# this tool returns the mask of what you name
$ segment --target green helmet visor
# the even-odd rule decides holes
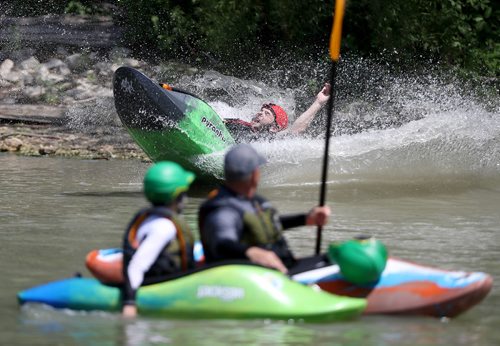
[[[185,171],[186,175],[182,178],[183,182],[183,186],[180,186],[176,188],[172,194],[172,198],[175,199],[182,193],[188,191],[191,183],[194,181],[195,177],[194,173],[187,171]]]

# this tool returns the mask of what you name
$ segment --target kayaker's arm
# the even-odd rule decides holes
[[[124,305],[122,309],[122,315],[127,318],[135,318],[137,315],[137,309],[136,305]]]
[[[251,262],[264,266],[276,269],[283,273],[287,273],[287,269],[280,258],[272,251],[267,250],[256,246],[253,246],[248,248],[246,252],[246,256],[250,259]]]
[[[298,227],[306,225],[313,225],[324,226],[328,221],[331,211],[328,206],[322,206],[324,207],[317,206],[307,213],[291,214],[280,216],[280,220],[285,230],[291,228]]]
[[[133,313],[133,309],[126,306],[135,306],[136,293],[143,281],[145,274],[153,264],[161,252],[165,247],[176,235],[176,228],[172,221],[165,218],[158,218],[142,227],[150,228],[144,232],[148,235],[139,243],[141,244],[130,261],[125,271],[125,283],[123,293],[123,315],[132,317]]]
[[[330,84],[326,83],[322,89],[317,95],[315,100],[311,106],[303,113],[298,117],[290,127],[285,130],[278,133],[280,136],[284,134],[299,134],[305,131],[315,117],[316,115],[327,102],[330,96],[331,90]]]
[[[307,215],[306,213],[300,213],[296,214],[292,214],[284,215],[280,216],[280,221],[282,225],[284,230],[291,228],[299,227],[302,226],[306,225],[306,221]]]
[[[306,225],[311,225],[322,226],[326,225],[331,214],[331,210],[329,206],[317,206],[312,209],[311,209],[307,215],[306,221]]]

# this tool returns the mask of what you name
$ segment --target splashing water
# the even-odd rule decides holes
[[[484,113],[466,113],[448,112],[431,115],[423,119],[407,123],[401,127],[384,130],[373,130],[351,135],[344,135],[333,138],[331,142],[329,175],[332,182],[372,181],[378,183],[422,184],[437,181],[457,182],[461,180],[497,177],[500,172],[500,119]],[[273,183],[277,184],[294,181],[298,184],[319,184],[320,172],[324,147],[324,141],[320,139],[290,139],[271,143],[257,143],[256,148],[267,156],[272,166],[266,171]]]
[[[482,92],[459,83],[456,78],[431,71],[403,75],[392,72],[389,67],[374,64],[365,59],[353,58],[342,61],[338,77],[334,119],[334,134],[330,148],[329,184],[369,183],[378,184],[461,184],[465,182],[499,177],[500,169],[500,101],[494,92],[483,98],[475,96]],[[175,82],[177,86],[197,94],[211,105],[218,114],[225,118],[238,118],[249,120],[260,108],[263,103],[274,102],[284,107],[292,121],[312,103],[328,74],[325,63],[302,63],[301,66],[279,68],[262,72],[257,79],[243,79],[213,71],[202,71],[195,75],[185,75]],[[255,147],[267,157],[270,162],[263,168],[266,184],[277,185],[295,184],[302,185],[318,185],[324,149],[325,112],[324,108],[318,115],[305,137],[253,143]],[[90,109],[72,111],[70,126],[80,129],[91,129],[116,126],[116,115],[111,101],[103,99]],[[224,153],[214,153],[198,160],[201,167],[207,170],[219,170]]]
[[[467,90],[451,78],[437,77],[431,74],[394,77],[388,71],[366,72],[372,65],[358,67],[358,75],[369,75],[368,81],[356,76],[347,82],[339,82],[336,110],[334,117],[334,136],[331,142],[329,175],[330,183],[372,182],[377,184],[452,185],[492,178],[497,179],[500,172],[500,104],[498,98],[492,97],[480,100],[474,96],[474,90]],[[255,147],[268,158],[269,164],[264,168],[265,180],[272,185],[281,184],[318,185],[324,149],[324,121],[316,121],[307,137],[278,140],[271,142],[254,143]],[[212,73],[208,78],[209,83],[203,83],[204,75],[190,83],[220,88],[238,102],[216,99],[209,103],[223,117],[239,117],[246,120],[257,111],[262,103],[272,100],[283,105],[293,119],[301,113],[297,110],[306,108],[295,101],[304,88],[283,89],[264,85],[260,82],[236,79],[218,74],[216,79]],[[364,85],[356,87],[361,93],[356,95],[348,85],[356,82]],[[314,99],[314,93],[309,96],[307,107]],[[324,118],[325,111],[317,117]]]

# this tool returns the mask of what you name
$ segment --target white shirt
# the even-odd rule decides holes
[[[136,237],[139,243],[139,247],[131,259],[127,268],[130,284],[133,289],[137,290],[143,282],[144,276],[156,260],[164,248],[176,235],[176,228],[173,222],[167,218],[156,215],[153,215],[146,218],[144,222],[140,226],[137,232]]]

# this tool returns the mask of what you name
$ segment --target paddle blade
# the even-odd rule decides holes
[[[333,22],[332,32],[330,38],[330,47],[329,45],[330,55],[331,59],[336,62],[339,60],[341,39],[342,29],[342,25],[345,7],[345,0],[335,0],[335,8]]]

